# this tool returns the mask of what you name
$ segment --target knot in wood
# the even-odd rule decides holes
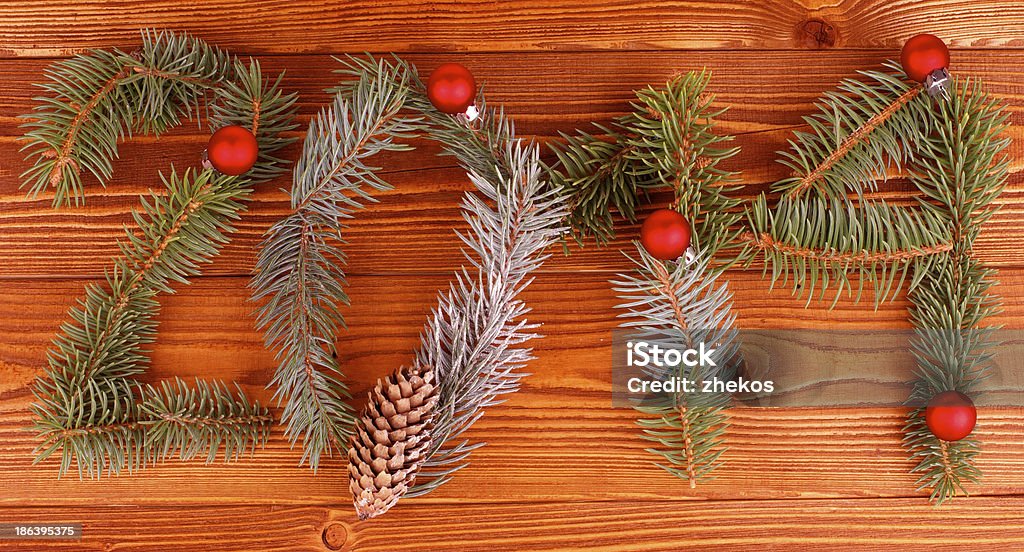
[[[322,534],[322,539],[326,547],[330,550],[342,550],[348,540],[348,532],[344,523],[332,522],[325,527]]]
[[[835,46],[839,34],[833,25],[822,19],[818,18],[809,18],[799,25],[798,30],[798,39],[806,46],[812,48],[826,48]]]

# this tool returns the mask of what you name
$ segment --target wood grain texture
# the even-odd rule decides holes
[[[514,503],[484,504],[469,502],[405,505],[388,514],[388,519],[357,522],[344,509],[312,506],[259,507],[179,507],[0,508],[0,517],[24,523],[62,521],[83,523],[84,538],[79,542],[54,543],[50,549],[85,551],[135,550],[168,552],[180,550],[265,551],[452,552],[483,550],[502,552],[566,552],[583,550],[605,552],[676,552],[686,550],[844,550],[901,551],[905,550],[962,551],[967,547],[989,550],[1015,550],[1024,547],[1024,522],[1019,515],[1019,500],[1004,498],[973,498],[939,509],[908,499],[728,501],[710,501],[678,507],[678,503],[652,500],[636,503],[612,502],[550,502],[539,505]],[[123,520],[130,517],[132,524],[127,528]]]
[[[139,28],[155,25],[192,31],[236,52],[261,54],[384,51],[491,51],[579,50],[738,49],[899,48],[905,40],[923,29],[941,35],[955,47],[1024,47],[1024,32],[1018,23],[1024,16],[1024,4],[994,0],[938,0],[933,2],[852,0],[678,2],[603,0],[585,2],[520,0],[489,2],[411,0],[382,2],[372,0],[308,2],[281,0],[212,0],[196,4],[167,0],[122,4],[93,0],[41,0],[5,4],[0,29],[0,54],[7,56],[60,56],[85,48],[134,45]]]
[[[615,326],[614,297],[603,274],[543,274],[525,296],[547,336],[536,343],[536,356],[522,390],[505,404],[491,409],[469,434],[490,444],[472,455],[471,466],[424,501],[461,500],[493,502],[571,500],[671,500],[918,496],[900,441],[904,410],[889,408],[778,409],[733,409],[727,462],[714,481],[693,491],[654,466],[635,428],[631,409],[612,409],[610,335]],[[122,476],[99,482],[67,478],[59,483],[62,494],[50,494],[57,467],[51,462],[31,468],[33,435],[23,430],[29,423],[27,408],[32,398],[27,387],[45,364],[45,344],[82,288],[82,281],[9,281],[16,293],[0,295],[0,484],[0,504],[91,504],[99,497],[121,504],[166,505],[186,496],[198,503],[324,505],[337,504],[346,495],[344,462],[329,460],[316,476],[297,465],[302,451],[292,450],[278,428],[266,449],[238,464],[167,463],[132,477]],[[160,335],[152,356],[151,381],[173,376],[228,379],[239,382],[248,394],[268,402],[271,392],[264,389],[275,364],[254,331],[244,278],[204,278],[163,301]],[[447,275],[356,276],[350,282],[353,304],[345,312],[350,328],[338,337],[339,361],[360,400],[380,375],[410,360],[421,325]],[[766,285],[754,274],[740,273],[729,279],[739,307],[739,327],[872,328],[908,328],[902,300],[869,315],[864,308],[843,303],[831,312],[818,303],[806,311],[784,293],[766,295]],[[978,435],[986,446],[980,463],[988,476],[974,493],[996,495],[1024,493],[1024,458],[1018,447],[1024,436],[1017,408],[983,408]],[[1004,272],[1002,289],[1007,296],[1024,295],[1024,269]],[[1011,302],[997,322],[1013,325],[1024,317],[1024,304]],[[875,370],[894,382],[910,380],[912,365]]]
[[[54,58],[95,47],[135,48],[140,27],[185,29],[240,54],[258,54],[267,72],[287,70],[284,87],[299,92],[302,124],[327,102],[335,53],[400,52],[426,72],[446,60],[464,62],[515,119],[520,132],[546,142],[593,121],[606,122],[627,109],[634,89],[659,84],[678,71],[709,67],[718,104],[731,108],[720,124],[744,150],[728,166],[742,171],[743,197],[752,197],[786,173],[773,159],[821,93],[861,69],[877,68],[911,34],[934,31],[953,47],[953,71],[980,78],[1007,104],[1013,124],[1010,186],[978,244],[978,256],[998,268],[1005,310],[994,322],[1024,329],[1024,111],[1024,3],[995,0],[839,0],[686,2],[603,0],[588,2],[516,0],[501,2],[211,0],[130,2],[38,0],[0,4],[0,369],[0,522],[83,522],[86,536],[81,542],[0,542],[0,550],[142,550],[561,551],[791,550],[1024,549],[1024,408],[988,407],[980,411],[983,483],[972,487],[974,496],[937,509],[924,501],[900,444],[903,408],[733,408],[729,449],[716,480],[693,490],[653,466],[629,410],[610,407],[611,337],[617,300],[607,284],[636,229],[623,225],[620,238],[604,250],[591,246],[551,259],[525,297],[544,331],[522,391],[488,412],[469,435],[488,442],[454,480],[426,498],[405,501],[385,518],[358,523],[348,504],[343,461],[329,460],[316,475],[298,466],[299,456],[276,427],[266,448],[236,464],[167,463],[138,473],[99,481],[57,480],[52,461],[33,467],[29,385],[43,369],[48,342],[84,288],[108,267],[138,194],[158,185],[157,171],[193,165],[205,144],[206,129],[184,126],[160,138],[140,137],[124,145],[109,188],[91,187],[87,208],[52,211],[47,197],[27,201],[18,187],[22,170],[17,115],[31,111],[41,72]],[[344,311],[351,327],[338,336],[339,358],[359,398],[381,374],[409,360],[424,318],[461,259],[452,229],[464,229],[457,204],[469,181],[435,145],[416,140],[417,151],[379,159],[395,189],[356,218],[347,233],[353,305]],[[262,233],[287,211],[287,177],[260,188],[226,250],[195,283],[162,300],[161,333],[153,349],[150,382],[173,376],[232,380],[265,403],[274,363],[253,326],[246,285]],[[785,290],[770,291],[757,270],[727,273],[744,328],[908,329],[905,298],[881,306],[813,301],[807,310]],[[912,365],[896,365],[871,372],[876,384],[897,386],[911,378]],[[896,178],[878,196],[907,203],[911,186]]]
[[[782,69],[770,82],[750,78],[764,63],[763,54],[739,52],[698,52],[688,55],[670,53],[576,54],[534,54],[515,56],[468,55],[457,58],[478,70],[492,100],[503,104],[525,134],[549,141],[559,133],[610,119],[627,108],[634,89],[663,82],[674,72],[707,67],[715,70],[711,85],[719,104],[731,109],[722,119],[722,131],[735,134],[743,153],[728,161],[727,167],[742,172],[744,196],[750,198],[787,173],[774,159],[823,91],[833,89],[838,81],[865,67],[876,67],[892,53],[844,52],[812,55],[789,52],[772,53],[773,63]],[[27,167],[19,151],[16,115],[32,110],[31,87],[46,66],[44,61],[16,61],[0,66],[0,102],[4,103],[0,118],[0,277],[97,276],[107,267],[138,194],[159,185],[157,171],[192,165],[204,146],[206,131],[189,124],[162,138],[141,137],[123,146],[113,181],[105,191],[93,183],[86,209],[49,210],[50,198],[25,201],[17,176]],[[433,144],[417,141],[417,151],[380,158],[396,190],[378,196],[383,200],[355,218],[347,234],[351,271],[359,273],[448,271],[461,260],[452,228],[463,228],[458,208],[458,194],[470,187],[467,177]],[[1024,242],[1024,111],[1020,107],[1024,92],[1024,72],[1007,76],[1005,67],[1024,67],[1024,52],[984,52],[954,57],[963,73],[984,79],[992,92],[1006,102],[1013,120],[1012,176],[1009,188],[998,201],[1003,210],[991,220],[977,246],[980,257],[996,266],[1017,266],[1020,262],[1018,243]],[[249,274],[262,233],[288,211],[287,196],[277,190],[290,184],[286,177],[263,186],[254,198],[251,210],[238,225],[239,233],[207,273],[217,275]],[[300,92],[303,122],[329,100],[323,89],[337,82],[330,72],[338,64],[327,56],[290,56],[265,59],[268,71],[288,70],[284,88]],[[637,229],[624,226],[618,240],[604,250],[589,246],[567,258],[559,256],[548,265],[550,270],[615,270],[623,266],[618,250],[628,246]],[[905,204],[911,187],[895,181],[879,197]],[[409,58],[426,70],[455,57],[428,55]],[[524,78],[538,84],[524,88]],[[298,145],[287,152],[294,159]]]

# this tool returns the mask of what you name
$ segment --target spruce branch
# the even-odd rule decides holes
[[[900,95],[880,111],[871,115],[867,120],[834,145],[834,149],[825,157],[809,172],[799,178],[787,193],[792,197],[799,196],[812,187],[820,184],[826,174],[839,164],[853,149],[864,144],[875,137],[868,137],[873,131],[887,122],[905,105],[916,98],[922,90],[920,87],[913,87]]]
[[[694,246],[716,252],[733,245],[739,232],[735,225],[741,218],[738,208],[741,202],[728,194],[737,191],[735,173],[722,169],[720,163],[738,153],[738,149],[723,146],[734,138],[714,133],[714,120],[726,111],[711,107],[715,97],[707,91],[710,72],[691,72],[675,76],[658,90],[652,87],[638,91],[631,112],[614,120],[611,126],[595,125],[601,133],[578,132],[575,136],[563,135],[564,143],[552,146],[559,162],[550,169],[552,179],[570,196],[570,221],[577,243],[592,235],[600,245],[614,237],[613,211],[634,222],[639,192],[668,187],[674,194],[673,206],[694,223]]]
[[[637,257],[628,257],[635,268],[631,274],[618,274],[614,289],[625,302],[617,306],[628,311],[618,316],[630,319],[621,326],[636,330],[638,338],[672,347],[684,346],[691,348],[703,343],[715,349],[714,358],[716,366],[652,366],[646,369],[648,376],[657,381],[669,381],[676,377],[696,383],[696,388],[646,399],[635,408],[643,415],[638,424],[643,430],[644,438],[655,443],[648,451],[661,457],[663,461],[658,466],[688,482],[691,488],[710,477],[711,472],[718,467],[725,445],[724,433],[728,425],[728,418],[724,410],[731,400],[728,393],[703,393],[702,382],[714,380],[731,381],[739,364],[738,336],[734,327],[735,315],[730,312],[732,295],[725,284],[718,285],[716,279],[722,273],[709,267],[710,256],[701,253],[691,264],[658,261],[637,244]]]
[[[64,473],[77,462],[80,475],[100,476],[105,466],[115,474],[123,470],[131,472],[176,457],[184,461],[205,455],[207,463],[212,463],[221,450],[225,460],[239,459],[248,450],[253,452],[266,441],[272,421],[269,411],[257,403],[251,403],[240,388],[235,395],[222,383],[197,381],[192,387],[176,377],[172,383],[164,381],[158,387],[133,385],[130,393],[124,395],[124,400],[114,402],[115,408],[95,420],[95,424],[61,429],[47,433],[43,444],[38,448],[45,452],[36,459],[36,464],[59,450],[61,454],[60,472]],[[131,394],[140,398],[138,403],[132,403]]]
[[[924,404],[937,393],[952,390],[969,393],[991,365],[992,329],[984,321],[999,310],[1000,301],[992,291],[994,273],[973,256],[973,244],[983,224],[995,211],[992,201],[1002,192],[1007,180],[1010,161],[1004,152],[1010,141],[1003,135],[1008,126],[1008,116],[1000,104],[983,91],[978,81],[961,81],[954,86],[949,100],[932,105],[933,131],[921,144],[911,178],[931,201],[925,208],[939,216],[951,229],[953,247],[943,263],[933,266],[922,275],[920,284],[911,293],[911,318],[916,329],[912,347],[917,363],[918,380],[909,400],[913,404]],[[931,500],[940,503],[966,491],[965,483],[978,481],[981,474],[974,462],[981,449],[976,441],[968,439],[955,442],[942,441],[933,435],[925,423],[923,407],[910,412],[905,429],[904,443],[918,464],[912,472],[920,474],[920,489],[931,488]]]
[[[530,311],[518,297],[531,280],[530,275],[548,256],[542,252],[562,234],[561,220],[566,214],[557,184],[545,182],[545,172],[536,144],[525,144],[515,136],[514,122],[500,109],[488,106],[482,93],[475,102],[481,114],[474,120],[442,113],[432,106],[415,66],[396,57],[383,62],[369,58],[348,58],[340,74],[356,78],[340,85],[339,91],[348,93],[359,80],[391,69],[405,76],[411,84],[408,108],[424,117],[427,135],[442,145],[444,154],[453,156],[470,177],[478,193],[467,193],[462,208],[472,232],[459,236],[468,247],[465,253],[471,266],[460,271],[447,293],[439,296],[439,304],[424,329],[415,364],[434,368],[439,388],[430,446],[424,460],[416,466],[415,485],[404,496],[422,496],[447,482],[455,471],[464,467],[471,452],[482,445],[460,437],[483,414],[486,407],[501,402],[501,395],[517,391],[521,368],[531,359],[530,349],[520,346],[537,336],[533,331],[538,327],[521,319]],[[389,501],[372,515],[378,515],[394,504]]]
[[[889,71],[860,71],[861,79],[845,79],[836,92],[827,92],[817,105],[818,113],[803,118],[811,131],[796,131],[788,151],[780,152],[781,162],[793,171],[793,176],[781,180],[773,186],[773,190],[782,192],[792,200],[812,191],[826,198],[843,198],[852,192],[861,197],[866,191],[875,190],[878,180],[885,180],[890,169],[901,170],[914,156],[915,139],[928,133],[931,122],[929,116],[931,98],[926,94],[920,94],[920,86],[908,80],[897,63],[891,61],[886,64]]]
[[[110,179],[120,140],[137,132],[158,134],[198,112],[200,102],[208,90],[231,78],[234,66],[226,53],[184,33],[146,31],[142,32],[142,47],[136,52],[96,50],[53,65],[47,71],[48,82],[40,86],[47,95],[35,99],[41,104],[26,118],[23,150],[34,164],[22,174],[23,186],[29,188],[28,196],[34,198],[46,190],[54,189],[53,207],[84,203],[83,173],[89,173],[103,185]]]
[[[467,457],[483,443],[472,443],[461,435],[482,416],[487,407],[503,402],[503,395],[517,391],[523,368],[532,357],[532,349],[525,346],[536,334],[537,325],[523,319],[530,310],[519,296],[532,281],[531,273],[539,268],[550,255],[544,251],[562,236],[565,215],[564,200],[557,188],[550,188],[545,181],[537,145],[508,142],[501,157],[503,165],[510,168],[509,178],[491,182],[485,175],[469,173],[478,193],[467,193],[461,206],[471,231],[458,235],[467,248],[465,252],[469,265],[458,272],[447,293],[443,293],[422,333],[416,359],[418,365],[435,367],[439,387],[431,445],[413,488],[406,496],[421,496],[447,482],[453,473],[465,466]]]
[[[691,338],[688,305],[676,296],[697,283],[713,287],[714,277],[735,261],[734,255],[724,263],[710,266],[711,259],[737,247],[740,235],[741,201],[730,194],[738,190],[736,174],[719,166],[739,151],[725,146],[733,137],[715,133],[715,119],[726,111],[713,107],[714,96],[708,92],[709,72],[678,74],[659,89],[651,87],[637,92],[632,112],[616,119],[610,127],[600,127],[603,137],[584,133],[565,137],[565,143],[554,148],[560,164],[551,170],[553,181],[561,183],[572,210],[569,221],[578,242],[592,234],[600,244],[613,236],[612,208],[632,221],[640,191],[669,188],[675,196],[670,206],[692,222],[694,249],[704,257],[693,273],[677,269],[670,272],[665,265],[642,253],[631,275],[620,275],[617,291],[635,294],[646,288],[645,300],[627,306],[650,305],[650,310],[636,309],[630,313],[641,322],[623,324],[628,327],[648,323],[646,333],[677,328],[670,336]],[[644,436],[661,445],[650,450],[668,463],[658,465],[695,485],[715,468],[724,445],[726,395],[711,395],[707,397],[678,396],[639,406]],[[666,379],[673,375],[666,372],[651,375]],[[664,317],[667,312],[675,316],[671,324]],[[731,332],[731,318],[722,328]]]
[[[77,463],[80,476],[101,477],[105,463],[111,472],[131,471],[145,465],[145,449],[129,450],[146,444],[134,433],[142,430],[134,424],[134,377],[144,372],[148,361],[143,347],[154,340],[156,329],[155,317],[159,307],[155,297],[159,292],[173,293],[172,283],[186,283],[219,251],[250,190],[244,180],[189,170],[180,176],[174,171],[164,179],[165,193],[142,198],[142,208],[132,213],[139,230],[126,229],[126,238],[120,245],[123,257],[116,260],[104,286],[90,285],[83,300],[70,313],[71,320],[63,325],[48,356],[49,366],[44,377],[38,379],[34,391],[37,401],[33,406],[37,429],[44,442],[36,450],[40,462],[58,449],[62,449],[61,474],[65,473],[73,460]],[[109,428],[101,432],[66,433],[74,429]]]
[[[137,71],[140,77],[119,83],[118,99],[136,102],[124,110],[105,109],[107,129],[162,131],[195,108],[183,100],[202,77],[188,75],[232,75],[231,84],[215,88],[210,120],[220,125],[232,120],[256,128],[260,155],[251,177],[228,177],[209,170],[162,174],[163,190],[142,196],[141,207],[132,211],[134,227],[126,227],[126,236],[119,245],[122,256],[116,260],[103,285],[92,284],[62,326],[48,355],[48,368],[33,388],[35,425],[42,441],[36,450],[37,463],[59,452],[61,476],[75,465],[80,476],[99,477],[105,472],[132,471],[166,458],[173,450],[186,459],[204,452],[210,460],[221,450],[230,458],[266,439],[265,411],[241,395],[235,398],[222,385],[197,383],[192,389],[180,382],[159,389],[140,386],[135,379],[149,364],[143,348],[155,338],[158,293],[173,293],[174,285],[187,283],[220,251],[254,184],[279,173],[273,153],[289,142],[278,134],[292,128],[295,96],[281,94],[277,82],[264,81],[259,65],[234,62],[231,69],[210,66],[229,63],[228,57],[198,41],[164,33],[145,36],[143,51],[131,58],[150,64]],[[53,86],[70,94],[88,95],[93,93],[87,82],[66,81]],[[177,420],[154,424],[152,408],[175,405]],[[105,134],[72,149],[83,153],[112,136]],[[223,412],[236,412],[231,424],[213,422],[211,416]],[[62,128],[41,126],[34,135],[59,135]],[[65,175],[64,190],[76,189],[75,177]],[[80,126],[90,139],[96,128]],[[93,52],[97,58],[114,55],[108,52]],[[44,154],[33,169],[47,164]],[[112,158],[99,156],[101,166]],[[165,86],[168,78],[179,84]]]
[[[377,153],[411,149],[401,142],[422,128],[417,118],[404,114],[410,94],[408,76],[381,61],[376,71],[364,73],[346,90],[337,92],[332,106],[324,110],[311,122],[300,158],[295,168],[291,196],[292,214],[274,225],[267,233],[259,253],[252,283],[254,300],[265,301],[256,314],[268,348],[276,351],[279,364],[271,384],[278,388],[274,397],[285,405],[282,417],[292,443],[303,439],[303,461],[316,470],[323,455],[346,449],[354,418],[346,399],[350,398],[336,359],[334,335],[345,324],[338,306],[349,302],[345,292],[344,253],[339,246],[346,219],[372,199],[372,192],[391,188],[366,161]]]
[[[651,257],[638,244],[639,258],[633,260],[634,274],[620,276],[614,287],[628,303],[619,306],[628,309],[631,320],[622,327],[637,328],[642,336],[666,341],[666,346],[717,344],[718,368],[698,366],[690,370],[663,370],[649,375],[662,382],[674,376],[698,382],[715,378],[727,381],[734,376],[739,350],[730,309],[731,295],[724,286],[715,287],[715,279],[732,261],[712,266],[712,260],[727,249],[734,249],[739,235],[740,201],[729,194],[736,191],[736,174],[720,168],[719,164],[737,153],[739,149],[723,147],[733,137],[715,134],[715,121],[725,110],[712,107],[714,96],[706,91],[711,74],[690,72],[676,76],[660,89],[649,88],[638,93],[634,113],[627,123],[628,159],[641,187],[669,187],[675,196],[671,206],[692,222],[692,248],[700,254],[691,267],[684,261],[666,264]],[[637,407],[644,437],[658,444],[647,451],[662,457],[660,467],[685,480],[693,487],[711,476],[725,447],[727,393],[687,393],[682,391],[669,397],[660,397]]]
[[[699,73],[691,72],[676,76],[660,89],[649,88],[638,92],[635,112],[627,124],[629,149],[627,156],[641,186],[652,187],[666,186],[673,191],[674,200],[671,206],[691,221],[693,248],[713,257],[719,255],[723,249],[735,246],[740,230],[736,224],[743,218],[738,209],[742,201],[729,195],[736,191],[737,174],[720,168],[720,163],[738,153],[739,149],[723,147],[734,137],[714,133],[715,119],[726,111],[711,107],[715,96],[706,91],[711,76],[707,71]]]
[[[257,402],[250,402],[242,389],[236,385],[234,393],[222,382],[208,383],[197,379],[191,387],[176,377],[172,382],[165,381],[157,386],[146,385],[141,391],[138,419],[146,426],[145,445],[151,452],[151,461],[156,462],[175,457],[184,461],[204,456],[207,463],[212,463],[220,450],[225,461],[239,459],[248,451],[252,453],[266,442],[273,419],[268,410]]]
[[[576,135],[561,134],[564,143],[551,146],[557,158],[557,165],[548,169],[552,182],[564,190],[570,202],[569,225],[577,245],[582,246],[586,238],[591,237],[602,247],[615,237],[613,212],[630,222],[635,222],[636,217],[638,193],[642,187],[637,177],[630,169],[629,155],[633,152],[621,127],[628,118],[624,117],[616,120],[612,127],[594,124],[601,134],[592,134],[579,130]]]
[[[792,294],[806,297],[809,304],[817,288],[821,298],[832,284],[836,287],[833,305],[845,291],[859,301],[866,281],[871,283],[876,308],[881,302],[895,297],[910,275],[909,289],[913,289],[928,270],[940,263],[953,247],[951,234],[946,220],[929,209],[912,210],[892,207],[883,202],[865,202],[857,206],[845,199],[784,197],[772,208],[762,194],[748,208],[749,229],[740,236],[747,248],[743,254],[748,266],[758,259],[763,260],[765,276],[769,271],[773,288],[780,280],[785,286],[792,275]],[[851,283],[851,273],[858,276],[857,284]]]

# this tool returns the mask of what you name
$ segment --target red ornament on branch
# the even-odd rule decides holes
[[[472,73],[463,65],[456,63],[445,63],[434,70],[429,77],[427,84],[427,95],[433,106],[444,113],[453,114],[465,113],[474,102],[477,94],[477,87]]]
[[[242,126],[232,125],[218,129],[210,138],[207,149],[207,157],[214,168],[225,175],[236,176],[246,173],[255,165],[258,157],[258,143],[252,132]]]
[[[947,441],[957,441],[966,437],[972,432],[976,424],[976,408],[970,398],[965,394],[955,391],[945,391],[934,396],[927,404],[925,416],[927,428],[938,438]]]
[[[948,68],[950,61],[949,50],[942,40],[932,34],[920,34],[913,37],[906,42],[901,52],[901,64],[905,72],[910,79],[925,84],[930,95],[945,94],[945,86],[949,78]]]
[[[642,225],[640,242],[650,255],[660,260],[674,260],[682,256],[691,243],[691,228],[689,222],[677,211],[669,209],[660,209],[650,214]]]

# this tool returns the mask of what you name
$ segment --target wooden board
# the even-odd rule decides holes
[[[345,512],[316,506],[259,506],[97,507],[84,509],[75,518],[55,517],[51,510],[38,508],[0,509],[0,517],[26,523],[72,519],[83,524],[87,538],[53,545],[53,550],[102,551],[122,549],[150,551],[195,550],[310,552],[329,550],[372,552],[458,552],[482,550],[505,552],[551,552],[573,550],[609,552],[677,552],[687,550],[811,550],[862,549],[875,551],[930,550],[960,551],[968,547],[991,550],[1015,550],[1024,546],[1024,525],[1019,512],[1019,498],[973,498],[939,509],[911,499],[708,501],[679,507],[678,503],[654,500],[633,503],[613,502],[550,502],[540,505],[507,502],[499,504],[464,502],[409,505],[381,520],[357,522]]]
[[[673,53],[573,54],[530,54],[515,57],[478,55],[456,57],[479,71],[493,101],[504,104],[525,134],[551,141],[558,133],[609,119],[627,108],[633,89],[661,82],[678,70],[714,69],[711,87],[721,104],[731,109],[721,120],[723,132],[735,134],[742,153],[728,161],[728,167],[741,173],[745,197],[750,198],[787,173],[774,159],[819,95],[859,69],[878,67],[891,53],[840,52],[827,58],[790,52],[772,54],[782,71],[768,83],[751,78],[763,61],[760,53],[707,51],[684,57]],[[0,277],[96,276],[107,267],[139,194],[160,185],[157,172],[190,165],[202,149],[207,131],[189,125],[161,138],[141,137],[122,147],[113,182],[105,191],[93,184],[86,208],[49,210],[50,196],[27,202],[18,188],[18,175],[28,167],[20,154],[18,120],[9,115],[31,111],[32,85],[47,62],[18,60],[0,67],[0,103],[11,106],[0,113],[0,240]],[[365,273],[424,271],[448,272],[461,260],[452,228],[463,228],[458,208],[458,196],[470,186],[464,174],[433,144],[417,140],[418,151],[383,157],[378,164],[387,168],[394,191],[380,194],[381,201],[353,220],[347,233],[350,272]],[[991,92],[1006,101],[1013,120],[1012,175],[1009,188],[999,201],[1002,207],[977,244],[980,257],[997,267],[1020,265],[1019,244],[1024,239],[1024,111],[1021,107],[1023,70],[1007,77],[1003,67],[1024,67],[1024,52],[980,51],[956,56],[964,72],[988,81]],[[260,187],[249,213],[238,225],[239,233],[207,273],[215,275],[249,274],[262,233],[288,211],[287,196],[278,190],[291,184],[286,177]],[[286,70],[285,86],[300,93],[303,122],[330,99],[322,90],[337,82],[330,72],[338,64],[328,56],[285,56],[264,59],[268,71]],[[619,250],[628,246],[637,228],[623,225],[620,239],[604,249],[589,246],[552,260],[550,270],[615,270],[623,266]],[[906,204],[911,186],[895,181],[879,197]],[[428,69],[457,56],[413,55],[409,59]],[[536,81],[538,86],[522,87],[524,77]],[[294,159],[299,145],[288,151]],[[40,247],[40,240],[54,247]]]
[[[302,2],[216,0],[197,4],[162,0],[143,3],[38,0],[0,5],[0,389],[0,522],[81,522],[86,536],[80,542],[0,542],[0,550],[350,550],[357,551],[596,550],[605,552],[698,549],[963,549],[965,542],[994,549],[1024,549],[1024,408],[990,407],[980,411],[983,483],[971,487],[974,497],[932,508],[917,489],[901,440],[904,408],[734,408],[728,454],[716,480],[694,490],[653,466],[628,409],[611,408],[611,340],[617,301],[606,280],[625,266],[620,253],[637,229],[623,224],[620,237],[606,249],[589,246],[549,261],[526,297],[544,332],[522,391],[491,411],[471,430],[471,438],[488,442],[454,480],[426,498],[409,500],[383,519],[357,523],[349,507],[343,461],[329,459],[317,474],[297,465],[301,456],[276,427],[266,448],[235,464],[171,463],[102,481],[57,480],[52,461],[33,467],[30,384],[43,368],[49,340],[82,290],[108,267],[138,194],[159,185],[157,171],[194,164],[208,132],[188,125],[160,138],[142,137],[122,146],[114,180],[106,190],[92,186],[86,208],[50,210],[48,198],[25,200],[18,175],[27,167],[19,152],[19,114],[31,111],[34,84],[52,59],[92,47],[135,47],[140,26],[184,28],[239,53],[258,54],[267,71],[287,70],[284,87],[299,92],[302,124],[330,99],[323,89],[335,83],[331,54],[398,51],[426,71],[447,60],[465,63],[487,87],[488,97],[514,115],[520,132],[546,142],[593,121],[606,122],[627,109],[634,89],[663,82],[674,72],[709,67],[717,103],[731,108],[720,124],[743,150],[728,166],[742,171],[743,197],[753,197],[786,173],[773,159],[819,95],[858,70],[876,68],[916,31],[937,32],[952,45],[954,70],[983,79],[1006,104],[1013,122],[1010,185],[978,245],[978,256],[998,269],[1005,309],[995,322],[1024,329],[1024,130],[1024,3],[992,0],[916,2],[844,1],[614,2]],[[356,218],[348,232],[353,305],[344,310],[351,327],[338,337],[341,362],[359,398],[381,374],[409,360],[424,318],[461,259],[453,230],[463,228],[457,202],[470,183],[433,144],[416,139],[417,151],[379,159],[395,189]],[[149,381],[175,376],[232,380],[265,403],[274,362],[254,330],[246,285],[262,233],[287,211],[286,177],[260,188],[231,243],[197,282],[164,299]],[[907,329],[905,298],[881,306],[813,301],[808,309],[785,290],[770,291],[756,269],[729,271],[741,328]],[[879,384],[899,385],[911,378],[911,365],[873,372]],[[897,178],[879,196],[908,203],[912,188]]]
[[[384,2],[369,0],[320,2],[212,0],[196,5],[167,0],[156,0],[137,5],[113,7],[89,0],[43,0],[6,5],[0,31],[0,54],[7,56],[60,56],[81,48],[120,46],[128,49],[135,44],[138,28],[155,26],[193,31],[225,47],[246,53],[302,53],[384,51],[537,51],[700,49],[789,49],[870,48],[898,49],[909,36],[926,31],[943,35],[954,47],[1024,47],[1024,32],[1019,25],[1024,9],[1020,3],[991,0],[880,3],[872,0],[843,1],[729,0],[718,2],[634,2],[627,0],[600,0],[589,2],[516,0],[501,2],[434,2],[427,0]]]

